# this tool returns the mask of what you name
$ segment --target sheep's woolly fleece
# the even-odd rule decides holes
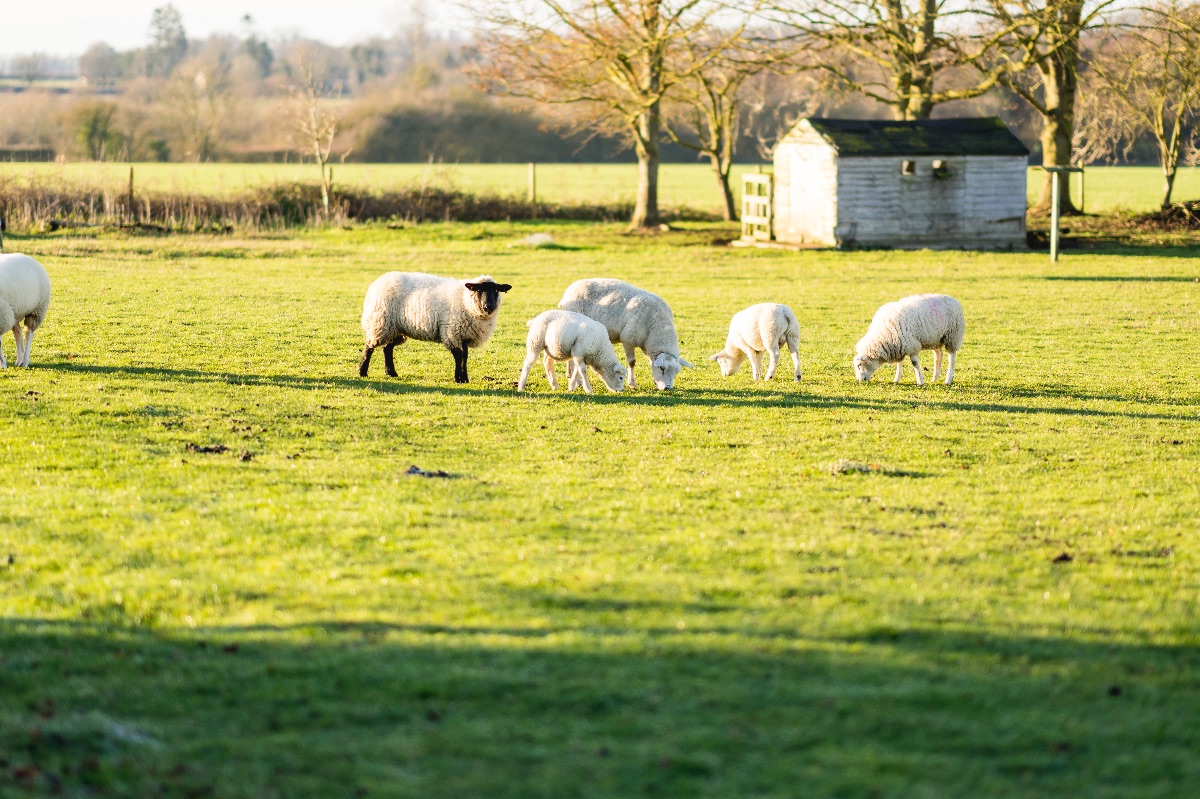
[[[464,347],[476,348],[484,344],[491,336],[496,326],[498,314],[488,314],[481,308],[479,295],[464,287],[466,283],[493,283],[493,279],[486,275],[467,281],[415,272],[388,272],[372,283],[365,297],[362,324],[366,346],[378,347],[403,337],[423,341],[440,342],[452,350]]]
[[[620,280],[595,278],[576,281],[567,288],[559,304],[560,309],[580,313],[603,324],[612,342],[620,342],[624,348],[629,369],[629,387],[636,388],[634,372],[635,350],[641,348],[650,361],[655,384],[660,389],[671,389],[680,369],[692,365],[681,358],[673,314],[669,306],[661,297]]]
[[[900,362],[903,358],[917,356],[922,350],[944,348],[953,354],[961,347],[965,333],[965,320],[961,304],[951,296],[938,294],[913,295],[881,306],[875,314],[866,333],[856,346],[856,354],[886,363]]]
[[[50,300],[51,283],[47,272],[39,262],[29,256],[21,254],[2,254],[0,258],[0,335],[11,330],[16,340],[15,366],[29,366],[33,335],[45,320]],[[8,366],[0,346],[0,369]]]
[[[794,367],[795,380],[801,380],[801,373],[798,346],[800,334],[799,324],[794,313],[788,306],[774,303],[759,303],[733,315],[724,349],[711,357],[721,365],[723,376],[730,376],[737,372],[744,360],[750,359],[754,379],[758,379],[761,371],[761,354],[766,351],[769,355],[769,362],[765,377],[766,381],[772,379],[778,366],[780,347],[786,344],[790,352]]]
[[[558,388],[554,368],[555,361],[572,361],[574,365],[568,385],[570,391],[580,384],[588,394],[592,392],[585,368],[591,366],[611,391],[620,392],[624,389],[625,369],[617,357],[604,327],[599,323],[581,314],[559,310],[548,310],[528,322],[527,351],[517,387],[518,392],[524,390],[530,369],[543,350],[546,354],[545,370],[552,387]]]

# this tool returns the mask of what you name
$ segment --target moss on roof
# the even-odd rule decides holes
[[[840,156],[877,156],[900,155],[928,156],[945,155],[1001,155],[1028,156],[1029,150],[998,117],[952,118],[910,121],[810,118],[805,120],[834,147]]]

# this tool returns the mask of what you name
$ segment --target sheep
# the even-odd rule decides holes
[[[595,278],[576,281],[567,288],[559,304],[560,309],[580,313],[602,324],[606,328],[611,343],[622,343],[628,366],[628,386],[636,389],[635,371],[635,350],[640,347],[650,361],[654,383],[659,390],[673,389],[675,378],[681,368],[692,368],[692,364],[680,357],[678,340],[671,309],[661,297],[620,280]]]
[[[365,346],[359,366],[360,377],[367,375],[372,352],[376,347],[383,346],[386,375],[396,377],[393,356],[393,348],[407,339],[443,343],[455,358],[455,383],[468,383],[467,360],[469,348],[483,346],[495,329],[502,294],[512,289],[510,284],[497,284],[489,275],[466,281],[415,272],[388,272],[374,281],[367,290],[362,318]]]
[[[875,314],[865,335],[857,344],[854,365],[857,380],[866,382],[882,363],[897,363],[895,382],[900,382],[904,358],[909,359],[915,369],[917,385],[925,385],[918,358],[921,350],[932,349],[936,355],[932,381],[938,381],[942,365],[942,347],[950,354],[944,384],[951,385],[957,352],[961,347],[965,332],[965,320],[961,304],[950,296],[938,294],[913,295],[881,306]]]
[[[723,350],[710,357],[720,365],[723,376],[728,377],[737,372],[744,360],[749,358],[752,370],[752,379],[758,380],[761,372],[761,355],[765,350],[769,355],[769,362],[764,379],[772,380],[779,362],[780,346],[786,342],[791,354],[796,382],[801,380],[801,369],[798,351],[799,325],[795,315],[788,306],[772,303],[759,303],[736,313],[731,320],[728,336]]]
[[[624,389],[625,370],[609,340],[607,330],[599,323],[581,314],[559,310],[547,310],[528,322],[527,352],[517,385],[517,391],[523,391],[531,368],[540,353],[545,352],[545,370],[552,388],[557,390],[558,386],[554,368],[556,361],[565,360],[574,365],[573,373],[568,375],[568,392],[581,385],[586,393],[593,393],[587,377],[587,366],[593,367],[611,392],[620,392]]]
[[[16,344],[15,366],[29,367],[33,336],[45,319],[50,299],[51,284],[48,274],[40,263],[31,257],[20,254],[1,254],[0,259],[0,335],[11,328]],[[7,362],[0,346],[0,368],[7,368]],[[22,321],[26,328],[23,336],[21,327]]]

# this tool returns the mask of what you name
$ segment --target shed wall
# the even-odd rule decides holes
[[[838,212],[835,237],[839,243],[866,246],[953,248],[1006,247],[1025,246],[1026,158],[1018,156],[915,157],[915,175],[901,175],[903,157],[877,157],[841,158],[838,163],[837,180]],[[950,174],[943,178],[933,177],[933,161],[944,160]]]
[[[777,241],[796,244],[853,245],[873,247],[1000,248],[1025,247],[1026,159],[1022,156],[893,156],[839,157],[830,143],[802,122],[778,145],[775,155],[775,230]],[[933,177],[933,161],[945,160],[949,174],[943,178]],[[904,160],[915,161],[915,175],[901,175]]]

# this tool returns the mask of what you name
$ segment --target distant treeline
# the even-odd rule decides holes
[[[511,163],[515,162],[578,163],[635,162],[631,148],[623,141],[611,137],[566,133],[549,128],[528,109],[500,103],[484,97],[463,95],[424,104],[402,106],[373,117],[358,126],[356,147],[346,156],[348,161],[379,163],[443,162],[448,163]],[[695,152],[676,145],[663,144],[663,161],[689,163],[697,161]],[[755,157],[753,145],[749,144],[742,150],[749,159]]]

